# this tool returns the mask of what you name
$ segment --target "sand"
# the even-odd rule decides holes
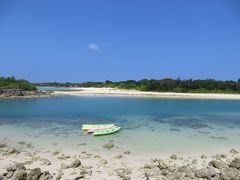
[[[240,100],[240,94],[220,94],[190,93],[182,93],[162,92],[148,92],[133,90],[127,90],[111,88],[79,88],[78,87],[79,91],[54,91],[53,94],[57,96],[62,96],[66,95],[71,96],[118,96],[139,97],[146,97],[167,98],[171,98],[190,99],[217,99],[236,100]]]

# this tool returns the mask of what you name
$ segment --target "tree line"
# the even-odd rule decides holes
[[[108,80],[104,82],[95,82],[73,83],[69,83],[71,82],[63,83],[54,82],[44,83],[38,83],[34,85],[41,86],[45,86],[66,87],[107,87],[125,89],[133,89],[143,91],[167,92],[171,92],[194,93],[240,93],[240,79],[237,81],[228,80],[230,81],[223,81],[211,79],[201,80],[200,79],[194,80],[193,79],[181,80],[180,78],[174,79],[167,78],[165,79],[157,80],[153,79],[149,80],[145,79],[137,81],[135,80],[131,80],[115,82]]]
[[[36,90],[36,86],[32,84],[26,80],[20,79],[22,80],[16,80],[15,77],[10,77],[4,78],[6,77],[0,77],[0,89],[18,89],[26,91],[29,91]]]

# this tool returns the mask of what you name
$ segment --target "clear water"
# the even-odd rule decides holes
[[[150,154],[169,154],[173,153],[186,154],[197,154],[229,150],[231,148],[240,148],[240,101],[230,100],[192,100],[145,98],[115,97],[61,97],[57,98],[22,100],[0,100],[0,142],[16,143],[19,141],[25,141],[33,143],[33,145],[45,150],[60,148],[64,151],[71,152],[79,152],[79,150],[98,151],[103,151],[102,145],[113,140],[117,150],[122,151],[129,150],[135,154],[143,155]],[[107,136],[95,137],[83,133],[80,129],[80,125],[86,123],[114,123],[122,127],[121,132]],[[87,143],[87,146],[81,146],[82,143]]]

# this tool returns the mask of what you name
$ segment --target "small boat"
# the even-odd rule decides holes
[[[85,131],[92,129],[101,129],[112,128],[116,125],[112,124],[86,124],[82,125],[82,128],[80,129],[85,130],[87,130]]]
[[[89,133],[93,133],[97,131],[100,131],[112,128],[116,127],[118,126],[111,126],[113,127],[108,128],[110,127],[104,128],[92,128],[86,131]]]
[[[111,127],[113,128],[109,128],[104,130],[100,130],[93,133],[94,136],[98,136],[112,134],[117,132],[122,128],[118,127]]]

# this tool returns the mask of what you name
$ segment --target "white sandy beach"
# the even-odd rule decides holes
[[[132,97],[130,96],[139,97],[149,97],[166,98],[170,98],[191,99],[224,99],[235,100],[233,99],[239,100],[240,98],[240,94],[219,94],[191,93],[182,93],[162,92],[149,92],[133,90],[129,90],[110,88],[78,88],[76,89],[80,91],[54,91],[54,95],[62,95],[83,96],[127,96]]]

